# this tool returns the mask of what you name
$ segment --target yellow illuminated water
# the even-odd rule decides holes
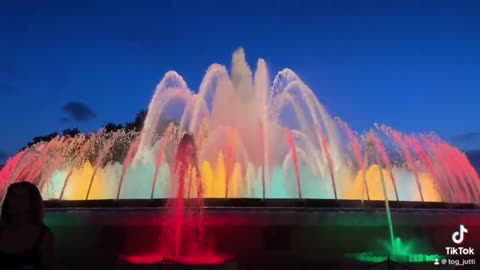
[[[72,173],[68,179],[68,182],[65,189],[64,198],[68,200],[82,200],[86,199],[87,189],[88,191],[89,182],[94,170],[90,163],[86,161],[82,167],[73,169]]]
[[[226,186],[228,182],[228,198],[252,197],[252,189],[261,188],[261,184],[258,180],[257,173],[260,169],[255,170],[252,166],[243,169],[239,162],[234,162],[230,173],[228,175],[224,156],[219,154],[216,163],[212,164],[207,161],[203,161],[200,167],[200,179],[204,198],[226,198]],[[364,186],[364,177],[367,183],[369,200],[385,200],[385,195],[383,191],[381,181],[381,172],[385,180],[388,200],[396,200],[392,180],[389,173],[386,169],[379,170],[378,165],[372,165],[364,172],[353,172],[346,168],[339,171],[338,176],[338,191],[341,199],[367,199]],[[107,199],[115,197],[118,186],[121,167],[109,165],[106,168],[97,168],[88,199]],[[72,171],[68,181],[63,199],[68,200],[86,200],[87,191],[95,169],[87,162],[81,167]],[[406,177],[394,172],[401,200],[409,200],[420,201],[420,195],[413,175]],[[419,172],[419,179],[425,201],[441,201],[441,197],[436,190],[432,177],[427,172]],[[160,170],[158,186],[166,190],[155,197],[170,197],[174,196],[177,185],[170,183],[171,178]],[[185,197],[196,197],[198,189],[196,168],[190,168],[186,178]],[[139,187],[143,185],[144,191],[140,188],[135,192],[142,193],[134,198],[149,198],[151,193],[152,179],[141,176],[146,174],[134,175]],[[291,179],[274,179],[271,181],[296,181],[295,177]],[[331,181],[328,177],[322,181]],[[64,183],[57,181],[58,185],[63,185]],[[55,190],[62,190],[58,186]],[[271,188],[268,184],[266,188]]]
[[[382,186],[382,174],[385,181],[388,199],[393,201],[395,198],[395,193],[392,180],[388,171],[384,169],[380,170],[379,169],[378,165],[371,165],[365,172],[359,171],[351,184],[346,186],[344,196],[345,199],[362,199],[362,194],[364,191],[364,181],[366,180],[370,200],[384,200],[385,198]],[[423,197],[425,201],[440,202],[441,200],[440,196],[435,188],[432,177],[428,174],[423,172],[419,174],[419,179],[421,184]],[[415,182],[411,181],[410,186],[413,190],[409,192],[401,192],[401,195],[407,195],[411,198],[399,198],[402,200],[410,200],[421,201],[418,189]],[[405,181],[401,177],[400,179],[396,179],[396,181]],[[364,194],[363,199],[367,199],[366,194]],[[397,187],[398,189],[398,182]]]

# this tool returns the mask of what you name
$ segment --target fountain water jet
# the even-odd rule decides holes
[[[424,199],[420,183],[420,181],[417,168],[409,150],[408,147],[403,140],[402,135],[398,132],[384,126],[382,129],[385,133],[390,134],[394,139],[396,143],[400,146],[402,150],[407,163],[408,168],[411,170],[415,177],[415,181],[416,181],[421,201],[424,201]]]
[[[288,130],[287,129],[288,136],[287,134],[289,143],[292,153],[294,166],[297,184],[298,194],[298,198],[301,199],[302,199],[302,191],[300,177],[300,173],[298,163],[297,151],[295,143],[295,139],[293,133]]]

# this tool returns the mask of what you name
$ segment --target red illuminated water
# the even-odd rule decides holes
[[[433,142],[432,140],[425,136],[420,136],[421,140],[424,142],[431,152],[433,152],[433,156],[436,160],[438,165],[436,169],[440,171],[444,175],[444,179],[458,179],[458,170],[455,169],[450,161],[450,157],[446,156],[446,153],[443,152],[443,149]],[[443,182],[446,187],[439,187],[444,188],[450,191],[450,195],[457,199],[457,201],[462,203],[466,202],[466,197],[462,195],[463,196],[458,196],[458,194],[465,194],[460,191],[459,182],[458,180],[456,181],[445,181]]]
[[[403,139],[401,134],[395,130],[389,129],[385,131],[390,134],[401,148],[405,158],[406,159],[408,168],[411,170],[414,175],[420,195],[421,201],[424,201],[423,195],[419,178],[418,170],[412,157],[409,149],[408,146]]]
[[[399,199],[398,194],[397,187],[395,181],[395,176],[394,178],[391,162],[389,157],[385,150],[385,149],[381,141],[375,133],[370,133],[370,138],[375,145],[376,148],[378,152],[379,152],[384,163],[387,168],[395,193],[396,199],[397,200]]]
[[[127,255],[121,257],[129,263],[140,264],[149,264],[158,263],[164,260],[168,260],[183,264],[191,264],[195,265],[208,264],[221,264],[228,260],[231,256],[216,254],[212,248],[212,242],[209,238],[202,222],[203,218],[203,191],[202,184],[198,175],[197,156],[197,151],[193,137],[189,134],[185,134],[178,145],[175,156],[174,171],[177,182],[176,190],[171,190],[176,194],[175,199],[171,199],[167,204],[171,216],[165,221],[167,225],[162,228],[162,233],[156,249],[148,253]],[[185,200],[189,195],[192,189],[196,190],[194,205],[188,205],[188,210],[185,204]],[[191,176],[192,168],[196,175]]]
[[[217,265],[222,264],[231,259],[231,256],[224,255],[220,255],[213,253],[194,254],[184,257],[171,258],[160,252],[155,252],[153,253],[143,254],[139,255],[123,256],[123,259],[128,262],[134,264],[155,264],[163,261],[164,260],[169,260],[173,261],[177,263],[188,265]]]
[[[414,138],[410,136],[406,135],[405,137],[405,141],[417,152],[420,158],[420,159],[424,164],[431,175],[432,179],[433,177],[433,182],[438,185],[437,181],[437,177],[435,169],[430,159],[419,142]]]
[[[363,156],[362,157],[361,147],[358,139],[347,124],[339,119],[337,119],[337,121],[341,127],[345,130],[346,133],[348,138],[352,145],[351,146],[353,151],[354,157],[358,165],[359,169],[362,173],[363,189],[365,190],[362,193],[362,201],[364,192],[368,201],[369,199],[370,201],[370,197],[367,185],[366,172],[366,168]]]
[[[320,127],[316,126],[316,131],[320,139],[322,152],[326,158],[332,185],[334,197],[336,199],[338,198],[334,172],[332,159],[330,153],[328,146],[330,146],[329,145]]]
[[[0,197],[5,192],[8,185],[8,181],[10,177],[18,166],[19,165],[18,163],[22,160],[23,154],[26,152],[22,151],[21,151],[8,162],[2,170],[0,170]]]

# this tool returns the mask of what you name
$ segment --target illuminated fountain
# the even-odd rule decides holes
[[[358,137],[345,123],[330,116],[309,87],[290,69],[281,70],[270,85],[266,64],[260,58],[254,76],[246,63],[244,52],[240,49],[234,53],[231,76],[223,65],[214,64],[208,70],[197,92],[192,92],[181,77],[174,71],[168,72],[157,87],[150,103],[143,130],[139,134],[120,131],[108,134],[102,131],[89,135],[80,135],[73,138],[59,137],[47,143],[38,144],[22,151],[10,159],[0,173],[2,191],[9,183],[27,178],[41,186],[45,198],[66,200],[144,198],[168,198],[175,182],[170,175],[176,145],[183,133],[188,132],[194,135],[198,150],[198,166],[205,198],[321,198],[383,200],[384,196],[380,183],[381,175],[386,179],[389,200],[413,201],[478,202],[480,182],[477,174],[463,153],[433,135],[406,135],[384,126],[379,126]],[[161,125],[166,118],[173,121],[167,129]]]
[[[375,125],[374,129],[359,135],[352,131],[345,122],[331,117],[308,86],[289,68],[278,73],[271,84],[265,61],[259,59],[255,75],[248,67],[243,49],[234,52],[231,75],[222,65],[213,64],[207,71],[197,92],[191,91],[182,77],[173,71],[167,72],[155,91],[149,106],[143,129],[140,133],[123,131],[107,132],[101,130],[93,134],[70,137],[58,137],[49,142],[33,145],[11,158],[0,172],[0,197],[10,183],[27,179],[38,185],[46,199],[75,200],[111,199],[192,198],[278,198],[446,202],[455,203],[479,203],[480,178],[463,153],[432,134],[406,135],[382,125]],[[191,134],[195,147],[196,163],[180,176],[174,169],[178,146],[184,134]],[[395,239],[391,228],[392,247]],[[166,118],[171,122],[164,126]]]

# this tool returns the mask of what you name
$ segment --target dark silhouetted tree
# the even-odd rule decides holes
[[[58,132],[54,132],[54,133],[49,134],[45,136],[38,136],[33,138],[32,141],[28,143],[28,147],[29,147],[35,144],[43,142],[48,142],[55,138],[55,137],[59,136]]]
[[[137,113],[136,117],[133,122],[129,122],[125,124],[125,126],[126,130],[130,131],[134,131],[139,132],[142,130],[148,111],[146,110],[141,110],[141,111]]]
[[[124,127],[120,124],[108,123],[103,127],[106,133],[114,132],[119,130],[123,128]]]
[[[65,136],[70,137],[74,137],[80,134],[81,133],[79,129],[78,128],[74,128],[72,129],[67,129],[63,130],[62,135]]]
[[[108,123],[103,127],[106,133],[109,133],[124,129],[127,131],[132,131],[139,132],[142,130],[147,114],[148,110],[140,110],[137,114],[135,118],[132,122],[127,122],[125,125],[112,123]],[[60,135],[58,131],[44,136],[39,136],[35,137],[28,143],[26,147],[23,147],[20,151],[25,149],[35,144],[43,142],[48,142]],[[69,128],[62,131],[61,134],[63,136],[71,138],[81,134],[81,131],[77,128]],[[167,128],[169,121],[164,120],[160,120],[159,128],[162,129]],[[121,157],[124,154],[125,150],[124,151],[125,146],[121,146],[121,151],[119,150],[117,151],[122,153]],[[86,134],[86,139],[90,138],[93,134]],[[128,151],[128,144],[126,148]]]

